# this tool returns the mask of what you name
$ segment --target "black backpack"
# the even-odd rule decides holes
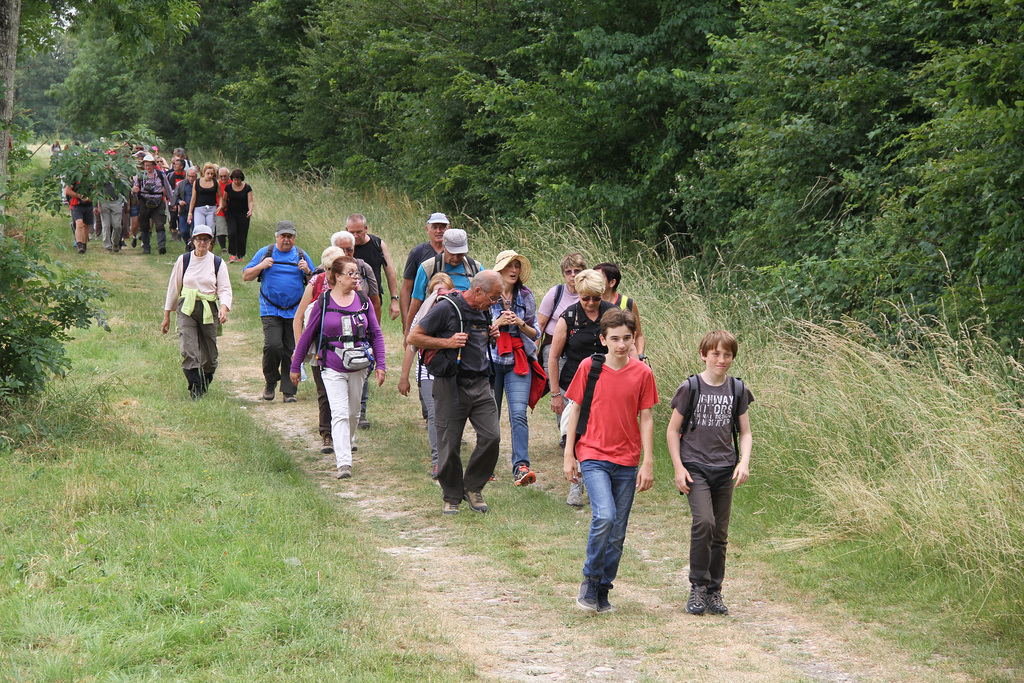
[[[680,432],[680,441],[687,431],[693,431],[697,426],[691,422],[700,394],[700,381],[698,375],[694,374],[687,378],[688,391],[688,402],[683,415],[683,423]],[[739,430],[739,410],[740,400],[744,391],[744,384],[741,378],[729,376],[730,389],[733,396],[731,430],[735,454],[738,462],[739,454],[738,440]]]
[[[576,441],[585,433],[588,425],[594,392],[605,361],[605,354],[596,353],[591,356],[592,364],[589,370],[583,396],[580,405],[580,412],[576,429]]]

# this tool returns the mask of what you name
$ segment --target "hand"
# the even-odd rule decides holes
[[[300,259],[298,267],[302,272],[309,275],[311,271],[308,264],[304,259]]]
[[[400,306],[398,300],[392,299],[390,303],[389,312],[391,320],[395,320],[399,317],[401,313]]]
[[[508,311],[503,311],[502,316],[504,320],[503,324],[513,326],[521,326],[522,322],[514,312],[510,310],[506,310]]]
[[[290,372],[290,378],[292,383],[297,386],[301,380],[301,373],[297,372]]]
[[[378,382],[378,387],[382,386],[385,380],[386,372],[380,368],[376,368],[374,372],[376,378]]]
[[[219,322],[222,324],[227,322],[227,315],[228,309],[223,304],[220,308],[218,315]]]
[[[648,490],[652,487],[654,482],[653,469],[653,465],[644,464],[639,470],[636,486],[636,490],[640,492]]]
[[[398,387],[398,392],[403,396],[408,396],[411,385],[407,376],[399,380]]]
[[[563,458],[563,472],[568,482],[573,483],[577,483],[579,480],[578,469],[578,464],[567,442],[566,449]]]
[[[565,408],[564,395],[560,395],[558,396],[552,396],[551,401],[551,408],[553,412],[557,415],[561,416]]]
[[[448,339],[446,348],[452,348],[452,349],[464,347],[468,341],[469,333],[457,333]]]
[[[165,312],[162,322],[161,327],[161,334],[167,334],[169,327],[170,319],[169,312]]]
[[[675,479],[675,483],[679,491],[684,494],[689,494],[690,490],[690,484],[692,484],[693,480],[688,471],[684,468],[676,472]]]
[[[500,335],[500,327],[503,323],[499,320],[492,324],[492,325],[489,329],[489,337],[496,340]]]
[[[246,218],[251,218],[252,214],[252,210],[248,210],[246,216],[248,217]]]
[[[735,469],[732,477],[735,483],[736,488],[747,481],[749,477],[749,466],[744,462],[740,462]]]
[[[260,262],[260,267],[262,271],[270,267],[274,264],[273,257],[268,256]],[[304,260],[300,262],[304,264]]]
[[[188,214],[187,221],[188,224],[191,225],[193,221],[193,214],[189,213],[191,214]]]

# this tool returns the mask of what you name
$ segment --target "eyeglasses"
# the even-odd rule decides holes
[[[344,247],[342,248],[346,253],[347,254],[354,254],[354,247]]]
[[[359,277],[359,272],[357,271],[350,271],[342,273],[342,274],[349,277],[354,279],[358,279]]]
[[[281,234],[277,236],[284,239],[292,240],[296,239],[295,238],[295,235],[289,234]]]
[[[602,300],[602,297],[598,296],[580,296],[580,302],[598,302]]]
[[[502,297],[502,295],[499,291],[499,294],[493,297],[488,297],[490,303],[493,304],[497,303]]]
[[[210,242],[213,240],[208,236],[197,236],[193,238],[194,243],[195,242]]]
[[[451,226],[445,224],[430,224],[427,229],[438,231],[444,231]]]
[[[582,272],[582,270],[580,269],[568,269],[563,271],[563,274],[569,275],[570,274],[575,276]]]

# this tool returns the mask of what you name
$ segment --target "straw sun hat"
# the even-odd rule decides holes
[[[500,271],[513,261],[518,261],[521,269],[519,277],[519,281],[525,284],[529,280],[532,270],[530,262],[526,257],[519,254],[513,250],[505,250],[497,255],[494,270]]]

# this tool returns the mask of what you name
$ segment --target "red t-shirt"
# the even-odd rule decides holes
[[[635,467],[639,465],[642,447],[638,416],[641,411],[652,407],[659,402],[653,373],[646,364],[631,358],[621,370],[615,370],[605,364],[596,384],[586,433],[577,441],[575,450],[577,459],[581,461],[592,459],[608,461],[619,465]],[[566,393],[567,398],[577,403],[582,401],[592,360],[588,357],[582,361]]]

